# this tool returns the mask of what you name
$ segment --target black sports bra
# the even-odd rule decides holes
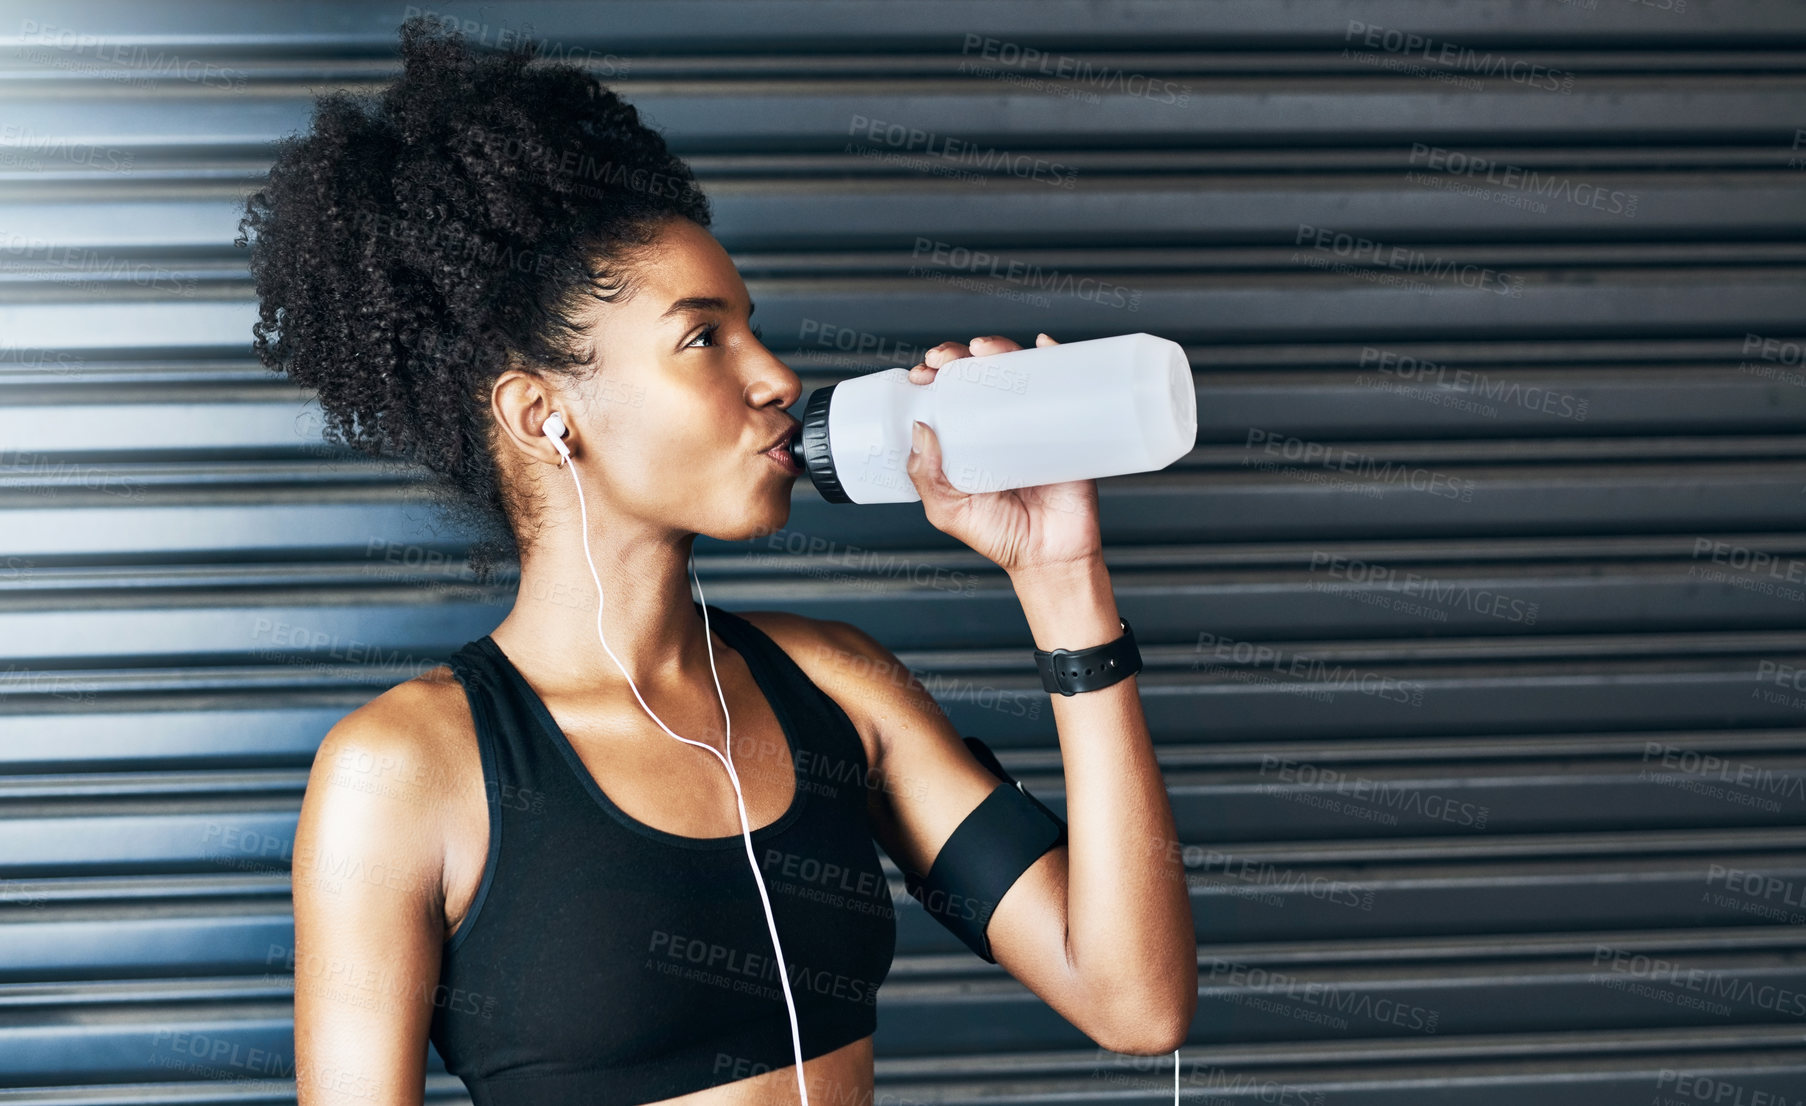
[[[490,828],[487,865],[468,914],[444,948],[429,1039],[478,1106],[633,1106],[699,1090],[794,1064],[788,1016],[764,913],[741,835],[699,839],[668,833],[634,820],[607,798],[535,693],[488,636],[458,649],[449,663],[467,692],[481,754]],[[850,719],[769,637],[736,614],[709,606],[709,625],[744,659],[784,730],[795,771],[794,798],[782,817],[751,832],[791,981],[804,1059],[822,1055],[876,1031],[876,993],[894,958],[896,930],[893,902],[870,830],[865,749]]]

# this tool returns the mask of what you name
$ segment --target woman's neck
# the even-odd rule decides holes
[[[698,680],[714,690],[703,620],[694,604],[687,562],[695,535],[624,535],[617,526],[609,538],[595,537],[591,553],[603,590],[602,629],[616,662],[597,639],[596,589],[582,549],[573,534],[568,542],[547,534],[523,560],[516,604],[490,636],[547,694],[612,690],[631,697],[622,665],[640,690],[696,686]]]

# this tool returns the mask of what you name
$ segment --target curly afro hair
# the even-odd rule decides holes
[[[710,225],[709,205],[688,168],[630,105],[578,66],[534,61],[538,46],[527,39],[506,52],[474,51],[461,36],[425,16],[415,16],[400,27],[402,75],[376,97],[336,92],[317,97],[310,132],[283,140],[265,186],[248,198],[236,245],[247,246],[260,309],[252,344],[262,364],[317,392],[331,442],[424,467],[437,475],[446,504],[480,532],[472,557],[481,568],[518,556],[530,507],[497,469],[489,395],[493,379],[507,367],[581,376],[597,359],[576,318],[586,305],[632,294],[630,263],[672,215]]]

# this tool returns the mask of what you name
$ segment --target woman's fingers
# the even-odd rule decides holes
[[[989,335],[974,338],[969,345],[970,354],[974,356],[986,356],[1021,349],[1019,343],[999,335]]]
[[[944,342],[926,351],[922,362],[911,368],[908,376],[912,383],[924,384],[932,382],[939,368],[950,361],[972,355],[965,345],[954,342]]]
[[[970,343],[944,342],[930,349],[925,353],[923,361],[909,369],[909,378],[912,383],[925,384],[933,381],[939,368],[952,361],[966,357],[991,355],[1023,348],[1013,340],[999,335],[987,335],[973,338]],[[1036,336],[1036,347],[1056,345],[1056,341],[1043,332]]]
[[[927,351],[924,357],[924,364],[931,368],[938,368],[953,360],[972,356],[972,351],[965,344],[950,341],[941,343]]]

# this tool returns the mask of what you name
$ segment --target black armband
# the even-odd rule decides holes
[[[995,963],[985,930],[996,905],[1026,869],[1050,849],[1067,841],[1067,824],[1007,773],[990,749],[976,737],[964,737],[964,742],[978,760],[1003,781],[962,821],[942,847],[925,878],[905,870],[906,889],[936,919],[985,961]]]

